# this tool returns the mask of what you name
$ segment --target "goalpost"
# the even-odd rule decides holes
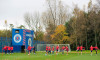
[[[46,46],[50,46],[51,47],[51,51],[53,46],[54,46],[54,50],[56,51],[56,46],[58,45],[59,46],[59,50],[57,51],[61,52],[62,51],[61,47],[62,49],[62,46],[68,46],[69,52],[71,51],[70,46],[70,44],[37,44],[37,51],[45,51],[46,47]]]

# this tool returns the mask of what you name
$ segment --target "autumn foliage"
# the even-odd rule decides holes
[[[69,34],[67,33],[66,32],[66,27],[63,25],[58,25],[55,30],[53,34],[51,35],[52,41],[52,43],[58,44],[58,43],[62,44],[60,43],[64,44],[62,43],[67,43],[67,42],[69,38],[67,35]]]

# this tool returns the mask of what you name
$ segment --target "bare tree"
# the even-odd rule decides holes
[[[31,29],[31,18],[29,13],[25,13],[24,18],[25,23],[28,25],[29,29]]]
[[[61,24],[65,24],[65,23],[67,19],[68,13],[67,15],[67,10],[66,6],[63,5],[62,1],[58,0],[47,0],[47,7],[48,7],[47,11],[42,14],[42,19],[45,26],[46,24],[46,28],[50,22],[51,23],[55,25],[54,26],[60,25]]]
[[[30,29],[37,31],[40,24],[40,17],[38,12],[36,12],[32,14],[28,13],[27,12],[24,16],[24,20],[29,28]]]
[[[64,6],[62,1],[60,0],[58,4],[58,9],[57,14],[58,12],[57,16],[58,14],[57,19],[58,17],[57,21],[58,19],[58,25],[62,24],[66,24],[64,23],[68,20],[67,17],[68,17],[67,10],[66,6]]]
[[[56,5],[56,0],[47,0],[47,2],[49,9],[48,9],[50,12],[52,19],[54,23],[55,26],[56,22],[55,24],[56,18],[56,7],[55,3]]]

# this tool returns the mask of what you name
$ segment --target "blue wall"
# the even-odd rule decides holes
[[[12,29],[12,44],[14,48],[14,51],[21,51],[21,46],[25,46],[25,49],[27,49],[29,44],[30,45],[33,47],[33,39],[34,31],[33,30],[21,29]],[[17,34],[16,31],[19,31]]]

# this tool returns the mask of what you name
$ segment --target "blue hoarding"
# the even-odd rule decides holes
[[[21,29],[12,29],[12,45],[16,47],[17,48],[16,46],[25,46],[25,49],[27,49],[28,45],[32,46],[33,48],[33,37],[34,31],[33,30]]]
[[[23,43],[23,29],[12,29],[12,45],[22,45]],[[15,31],[20,31],[18,33]]]

